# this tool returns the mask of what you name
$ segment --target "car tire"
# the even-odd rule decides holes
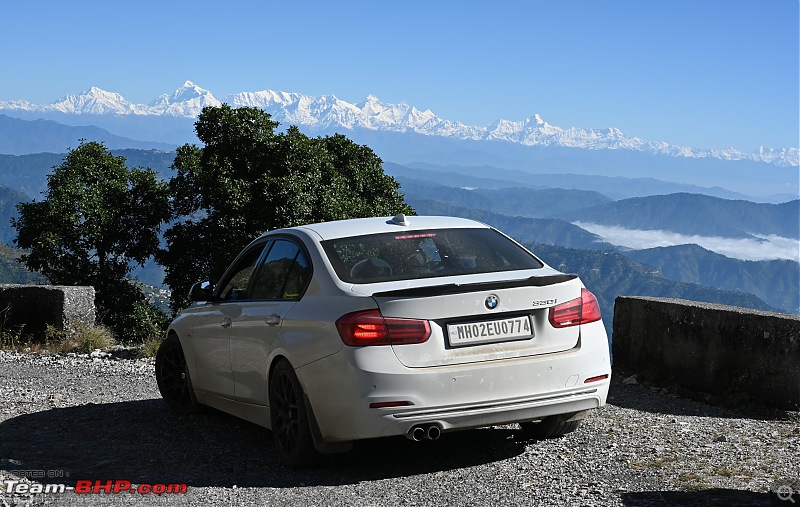
[[[533,422],[520,423],[522,431],[525,436],[541,440],[557,438],[561,437],[576,430],[580,426],[581,420],[568,421],[562,416],[552,416],[542,419],[539,423]]]
[[[271,426],[274,443],[279,453],[281,463],[291,468],[303,468],[321,464],[326,456],[315,449],[302,387],[289,361],[282,359],[276,363],[270,376],[269,393]]]
[[[181,414],[195,414],[202,411],[202,406],[197,402],[182,347],[176,334],[170,334],[161,344],[156,354],[155,368],[157,384],[162,397],[173,412]]]

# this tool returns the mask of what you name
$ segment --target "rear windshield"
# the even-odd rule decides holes
[[[460,228],[413,231],[408,233],[400,232],[341,238],[322,242],[323,247],[339,278],[345,282],[361,284],[482,273],[535,269],[543,267],[542,263],[528,252],[496,231],[485,228],[466,229]]]

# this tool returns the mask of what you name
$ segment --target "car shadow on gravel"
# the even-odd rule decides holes
[[[729,400],[713,397],[699,393],[678,390],[674,387],[622,383],[627,374],[614,372],[608,396],[607,402],[620,407],[660,414],[665,414],[681,416],[702,416],[706,417],[769,420],[786,420],[798,418],[798,412],[789,412],[752,404],[737,404],[735,399]]]
[[[787,502],[782,502],[776,493],[762,493],[749,491],[726,489],[708,489],[695,491],[656,491],[630,492],[622,494],[622,501],[624,506],[651,507],[671,506],[688,507],[696,507],[723,506],[728,507],[743,506],[768,506],[787,505]]]
[[[186,483],[191,486],[287,487],[348,484],[470,467],[511,458],[523,453],[528,442],[517,435],[517,430],[505,428],[485,429],[444,434],[438,441],[412,442],[402,437],[357,442],[350,453],[335,456],[331,464],[311,470],[291,470],[280,465],[268,430],[212,409],[200,415],[180,416],[171,413],[161,399],[56,408],[14,417],[0,423],[0,468],[22,476],[31,471],[42,471],[36,480],[43,482],[73,484],[77,480],[125,480],[135,483]]]

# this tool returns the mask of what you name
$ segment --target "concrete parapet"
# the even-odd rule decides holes
[[[60,286],[0,284],[0,324],[7,329],[24,327],[25,334],[42,335],[49,324],[58,330],[69,331],[80,325],[92,325],[95,321],[95,289],[90,286]]]
[[[618,297],[615,302],[613,326],[613,350],[614,366],[622,371],[640,373],[647,380],[669,383],[736,401],[751,401],[787,410],[800,410],[800,316],[759,311],[735,307],[674,299],[645,297]]]

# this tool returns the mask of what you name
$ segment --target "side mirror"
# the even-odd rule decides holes
[[[191,288],[189,292],[189,297],[190,301],[194,302],[203,301],[208,301],[212,300],[213,296],[214,286],[211,281],[196,282]]]

